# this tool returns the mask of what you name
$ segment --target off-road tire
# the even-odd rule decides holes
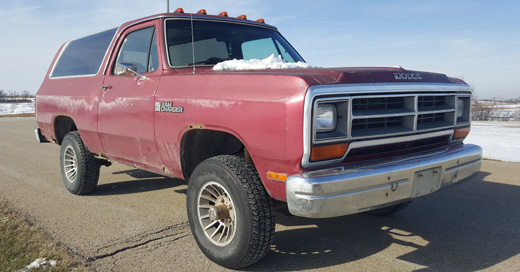
[[[201,251],[212,261],[224,267],[236,269],[248,266],[256,262],[266,255],[274,238],[275,227],[273,201],[267,193],[254,166],[239,156],[223,155],[205,160],[196,167],[189,181],[187,195],[187,210],[191,231]],[[212,220],[205,214],[208,206],[214,205],[209,199],[215,198],[215,202],[219,202],[215,195],[219,195],[221,201],[226,200],[231,208],[228,212],[227,219]],[[218,234],[211,238],[211,234],[218,231],[216,227],[224,222],[236,228],[228,228],[228,233],[221,231],[224,238],[220,239]],[[208,231],[208,226],[215,223],[214,230]],[[209,192],[217,192],[213,195]]]
[[[98,183],[100,172],[100,165],[98,159],[95,158],[86,147],[81,139],[80,134],[76,131],[68,133],[64,138],[61,144],[60,155],[60,166],[63,182],[68,191],[73,194],[80,195],[87,194],[94,190]]]
[[[367,214],[378,216],[388,216],[393,215],[401,211],[408,206],[411,202],[412,201],[408,201],[408,202],[401,203],[386,207],[365,212]]]

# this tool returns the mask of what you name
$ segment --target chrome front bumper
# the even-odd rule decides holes
[[[481,165],[482,151],[481,147],[474,145],[462,145],[464,146],[451,147],[431,153],[365,166],[352,168],[342,167],[313,171],[291,176],[287,180],[286,188],[289,211],[294,215],[313,218],[323,218],[339,216],[362,212],[395,204],[432,193],[442,188],[470,178],[480,170]]]

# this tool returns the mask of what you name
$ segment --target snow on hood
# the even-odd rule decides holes
[[[273,53],[272,55],[264,59],[254,59],[246,60],[242,59],[238,60],[236,59],[224,61],[217,64],[212,69],[216,71],[231,70],[250,70],[273,69],[298,69],[313,68],[312,66],[306,63],[298,61],[297,63],[291,63],[287,62],[280,57],[282,56],[275,57]]]

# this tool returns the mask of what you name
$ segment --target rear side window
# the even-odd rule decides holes
[[[51,74],[51,77],[60,77],[79,76],[94,75],[98,73],[104,57],[111,42],[118,28],[115,28],[82,38],[71,41],[62,52]]]

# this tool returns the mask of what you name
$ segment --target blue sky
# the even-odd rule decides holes
[[[268,24],[276,25],[281,32],[310,64],[325,67],[354,66],[391,66],[400,65],[406,69],[438,72],[462,78],[472,85],[480,98],[507,98],[520,97],[520,0],[487,1],[419,1],[403,0],[383,1],[315,0],[285,1],[265,0],[259,1],[215,0],[170,0],[170,10],[181,7],[187,12],[203,8],[213,15],[226,10],[230,16],[247,15],[249,19],[264,18]],[[166,0],[91,0],[87,1],[63,0],[3,0],[0,9],[0,31],[2,38],[0,44],[0,89],[20,91],[27,90],[33,93],[37,91],[57,50],[65,41],[120,25],[124,22],[149,15],[164,12],[166,8]]]

